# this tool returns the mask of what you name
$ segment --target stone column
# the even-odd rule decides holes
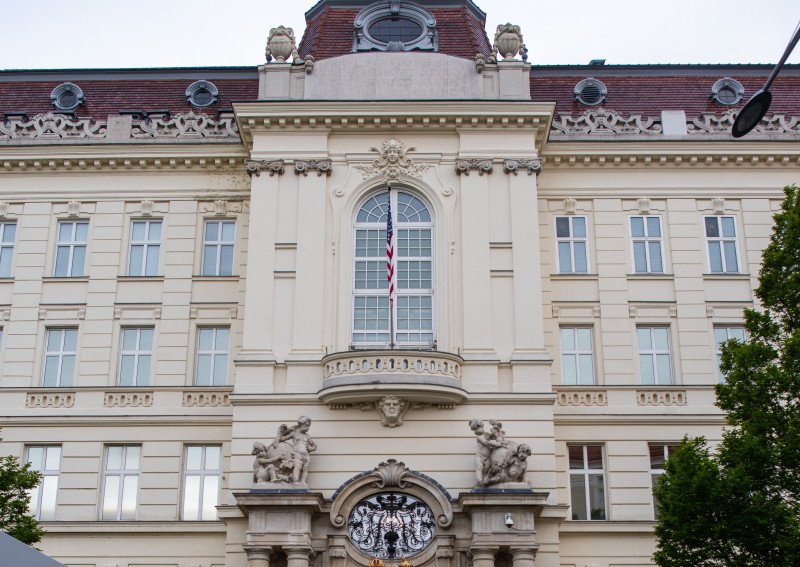
[[[511,548],[512,562],[512,567],[534,567],[534,562],[536,554],[536,548],[516,548],[518,549]]]
[[[471,549],[470,552],[472,560],[472,567],[494,567],[495,563],[495,556],[497,552],[497,549],[485,548],[478,548],[476,549]]]
[[[287,567],[309,567],[309,560],[313,552],[310,548],[300,547],[285,547],[284,550],[287,556]]]
[[[270,567],[270,560],[272,553],[272,547],[267,546],[263,547],[249,546],[245,545],[244,548],[247,554],[249,565],[249,567]]]

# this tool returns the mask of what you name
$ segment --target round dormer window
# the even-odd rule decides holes
[[[740,102],[744,94],[744,87],[737,81],[729,77],[726,77],[715,82],[712,88],[712,99],[719,103],[727,106],[731,106]]]
[[[607,89],[601,81],[593,78],[588,78],[579,82],[574,89],[574,96],[577,101],[587,106],[595,106],[604,101],[607,95]]]
[[[74,110],[84,102],[84,95],[81,89],[77,85],[67,82],[56,87],[51,93],[51,99],[55,108],[64,111],[70,111]]]
[[[383,18],[370,25],[369,30],[369,34],[375,39],[381,42],[387,43],[394,42],[410,42],[417,39],[422,33],[422,28],[420,24],[409,19],[401,18]]]
[[[187,98],[187,102],[193,106],[200,108],[208,107],[218,101],[218,89],[211,82],[203,80],[198,80],[190,85],[187,89],[185,94]]]

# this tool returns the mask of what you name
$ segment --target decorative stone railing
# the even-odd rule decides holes
[[[104,407],[151,407],[153,404],[153,398],[154,394],[152,391],[142,392],[129,391],[125,392],[106,392],[104,396]]]
[[[557,392],[556,403],[560,406],[608,406],[607,394],[605,391],[587,390],[572,390],[570,391],[561,391]]]
[[[636,395],[637,406],[683,406],[687,405],[687,392],[684,390],[637,390]]]
[[[398,394],[409,400],[430,403],[448,404],[459,403],[467,397],[461,383],[462,358],[454,354],[434,351],[392,350],[370,350],[366,351],[351,351],[332,354],[323,358],[323,386],[318,395],[323,403],[330,404],[352,403],[374,400],[388,393]]]
[[[238,127],[233,115],[222,117],[218,120],[214,120],[211,116],[202,113],[187,112],[177,114],[169,118],[151,118],[134,121],[130,136],[137,139],[148,138],[239,138]]]
[[[188,391],[183,394],[182,407],[226,407],[231,405],[229,393],[222,393],[199,391]]]
[[[39,140],[46,141],[69,139],[100,139],[106,136],[107,123],[103,121],[96,121],[91,118],[72,119],[64,115],[49,112],[44,114],[39,114],[28,120],[21,120],[8,118],[4,121],[0,121],[0,140]]]
[[[76,393],[73,391],[67,391],[63,392],[44,392],[40,393],[34,392],[29,392],[26,396],[26,407],[31,408],[71,408],[75,405]]]

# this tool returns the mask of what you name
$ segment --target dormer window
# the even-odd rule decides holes
[[[373,4],[363,9],[357,16],[354,23],[354,40],[353,51],[402,51],[421,50],[438,51],[438,37],[435,18],[429,11],[415,4],[405,3],[401,5],[398,0],[392,0]]]
[[[79,106],[84,103],[85,98],[81,89],[76,85],[67,81],[56,87],[51,93],[51,99],[55,108],[60,111],[73,111]]]

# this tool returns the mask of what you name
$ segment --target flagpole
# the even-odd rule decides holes
[[[395,337],[393,307],[394,299],[394,282],[396,281],[395,272],[396,268],[394,244],[394,236],[393,223],[391,215],[391,185],[387,182],[387,198],[388,202],[387,211],[387,267],[388,289],[390,304],[389,317],[390,349],[395,349]]]

